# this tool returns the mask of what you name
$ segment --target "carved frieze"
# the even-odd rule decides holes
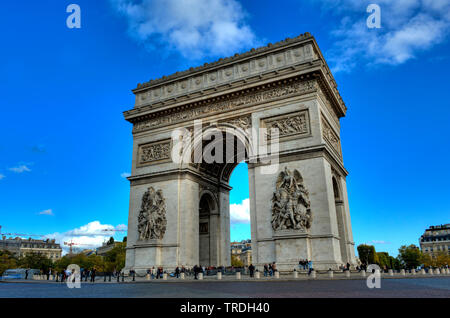
[[[307,136],[311,134],[308,110],[303,111],[291,113],[269,118],[263,119],[261,126],[266,128],[268,134],[267,136],[270,140],[270,129],[275,128],[279,130],[279,137],[281,138],[300,135]]]
[[[139,166],[165,161],[169,161],[171,152],[171,139],[142,145],[139,146],[138,151],[137,165]]]
[[[303,180],[300,173],[296,170],[291,171],[286,167],[278,176],[276,183],[276,188],[272,200],[272,227],[274,231],[284,231],[295,230],[304,231],[310,228],[312,223],[312,213],[310,207],[309,192],[303,184]]]
[[[251,122],[251,117],[250,115],[246,115],[244,116],[238,117],[236,118],[228,119],[222,122],[232,125],[236,128],[244,130],[251,128],[252,123]]]
[[[308,81],[292,82],[276,87],[263,90],[259,90],[244,95],[240,95],[236,97],[231,97],[219,102],[214,102],[189,109],[172,114],[166,115],[136,123],[133,128],[134,133],[178,123],[185,121],[196,119],[209,115],[217,114],[250,106],[254,104],[258,104],[280,98],[284,98],[301,93],[306,93],[316,91],[318,85],[316,80],[306,80]]]
[[[142,197],[141,207],[138,219],[138,231],[140,240],[155,239],[163,239],[166,229],[167,222],[166,217],[166,205],[162,190],[155,191],[154,187],[149,187]]]
[[[322,130],[323,136],[325,140],[340,157],[342,156],[341,146],[340,139],[326,119],[322,116],[321,115],[322,126]]]

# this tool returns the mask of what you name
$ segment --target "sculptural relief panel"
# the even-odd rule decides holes
[[[267,137],[270,141],[270,129],[275,128],[279,130],[279,135],[280,139],[288,137],[310,136],[311,134],[309,115],[308,110],[303,110],[303,111],[280,115],[275,117],[268,118],[262,119],[261,127],[266,128],[268,133]]]
[[[170,161],[171,147],[171,139],[162,141],[154,142],[147,144],[139,145],[138,151],[137,162],[137,167],[141,166],[169,161]]]
[[[311,227],[312,219],[311,204],[309,198],[309,193],[306,187],[304,186],[302,177],[298,170],[294,170],[292,171],[285,167],[284,171],[280,172],[276,181],[276,188],[272,200],[272,227],[274,231],[305,231]]]
[[[141,206],[138,218],[138,231],[140,240],[156,239],[157,240],[163,239],[166,229],[167,222],[166,217],[166,205],[162,190],[156,190],[152,187],[149,187],[142,197]]]
[[[340,139],[336,133],[328,122],[322,114],[321,118],[322,124],[322,131],[324,139],[340,157],[342,157],[342,153]]]

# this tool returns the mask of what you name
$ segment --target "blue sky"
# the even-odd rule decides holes
[[[448,97],[450,0],[370,1],[381,6],[381,29],[369,29],[365,26],[367,1],[344,0],[290,1],[235,1],[213,0],[209,1],[101,0],[97,1],[75,0],[71,1],[2,1],[0,13],[1,40],[0,61],[0,224],[3,232],[50,234],[63,241],[75,234],[74,240],[87,245],[102,243],[102,229],[125,229],[128,215],[129,183],[124,177],[131,171],[132,126],[123,119],[122,111],[132,108],[134,100],[131,90],[136,84],[255,47],[307,32],[313,33],[333,72],[348,110],[347,117],[343,118],[341,136],[345,164],[350,173],[347,180],[355,244],[366,242],[394,255],[402,244],[416,243],[427,226],[450,222],[449,148],[450,104]],[[231,201],[233,214],[232,239],[250,238],[249,223],[245,222],[248,182],[244,164],[233,171]],[[71,2],[81,6],[81,29],[68,29],[66,8]],[[116,239],[121,239],[124,232],[117,232]]]

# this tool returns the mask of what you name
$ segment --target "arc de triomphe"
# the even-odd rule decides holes
[[[238,161],[248,162],[249,178],[252,252],[253,264],[259,266],[276,261],[279,270],[292,270],[301,258],[312,260],[315,269],[335,268],[346,263],[355,264],[355,257],[346,184],[347,171],[344,167],[340,141],[340,118],[346,115],[346,107],[337,89],[337,85],[314,38],[307,33],[296,37],[207,64],[142,84],[133,90],[136,97],[134,108],[124,113],[125,119],[133,124],[133,151],[127,245],[126,268],[142,272],[153,266],[161,266],[169,270],[182,265],[189,267],[200,264],[204,266],[230,265],[230,245],[229,178]],[[269,165],[258,152],[251,152],[252,142],[264,139],[260,135],[255,139],[247,133],[261,128],[278,128],[278,165],[272,173],[263,172]],[[174,160],[175,154],[191,158],[195,156],[195,149],[206,149],[216,141],[217,132],[228,139],[224,146],[232,148],[234,160],[214,162],[204,160],[188,162]],[[192,147],[181,147],[178,152],[172,151],[176,140],[172,131],[184,127],[192,136]],[[196,126],[201,119],[201,129]],[[265,157],[272,158],[273,151]]]

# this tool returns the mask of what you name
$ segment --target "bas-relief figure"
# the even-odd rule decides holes
[[[139,236],[140,240],[155,239],[162,239],[165,233],[167,221],[166,220],[166,213],[165,200],[163,196],[162,190],[155,191],[153,187],[149,187],[147,191],[144,194],[142,200],[141,207],[138,219],[138,228]]]
[[[299,172],[296,170],[291,171],[286,167],[284,171],[280,172],[276,184],[276,190],[273,195],[272,202],[272,227],[274,231],[285,230],[301,230],[303,231],[311,227],[312,217],[310,206],[309,193],[303,184],[302,178]]]

